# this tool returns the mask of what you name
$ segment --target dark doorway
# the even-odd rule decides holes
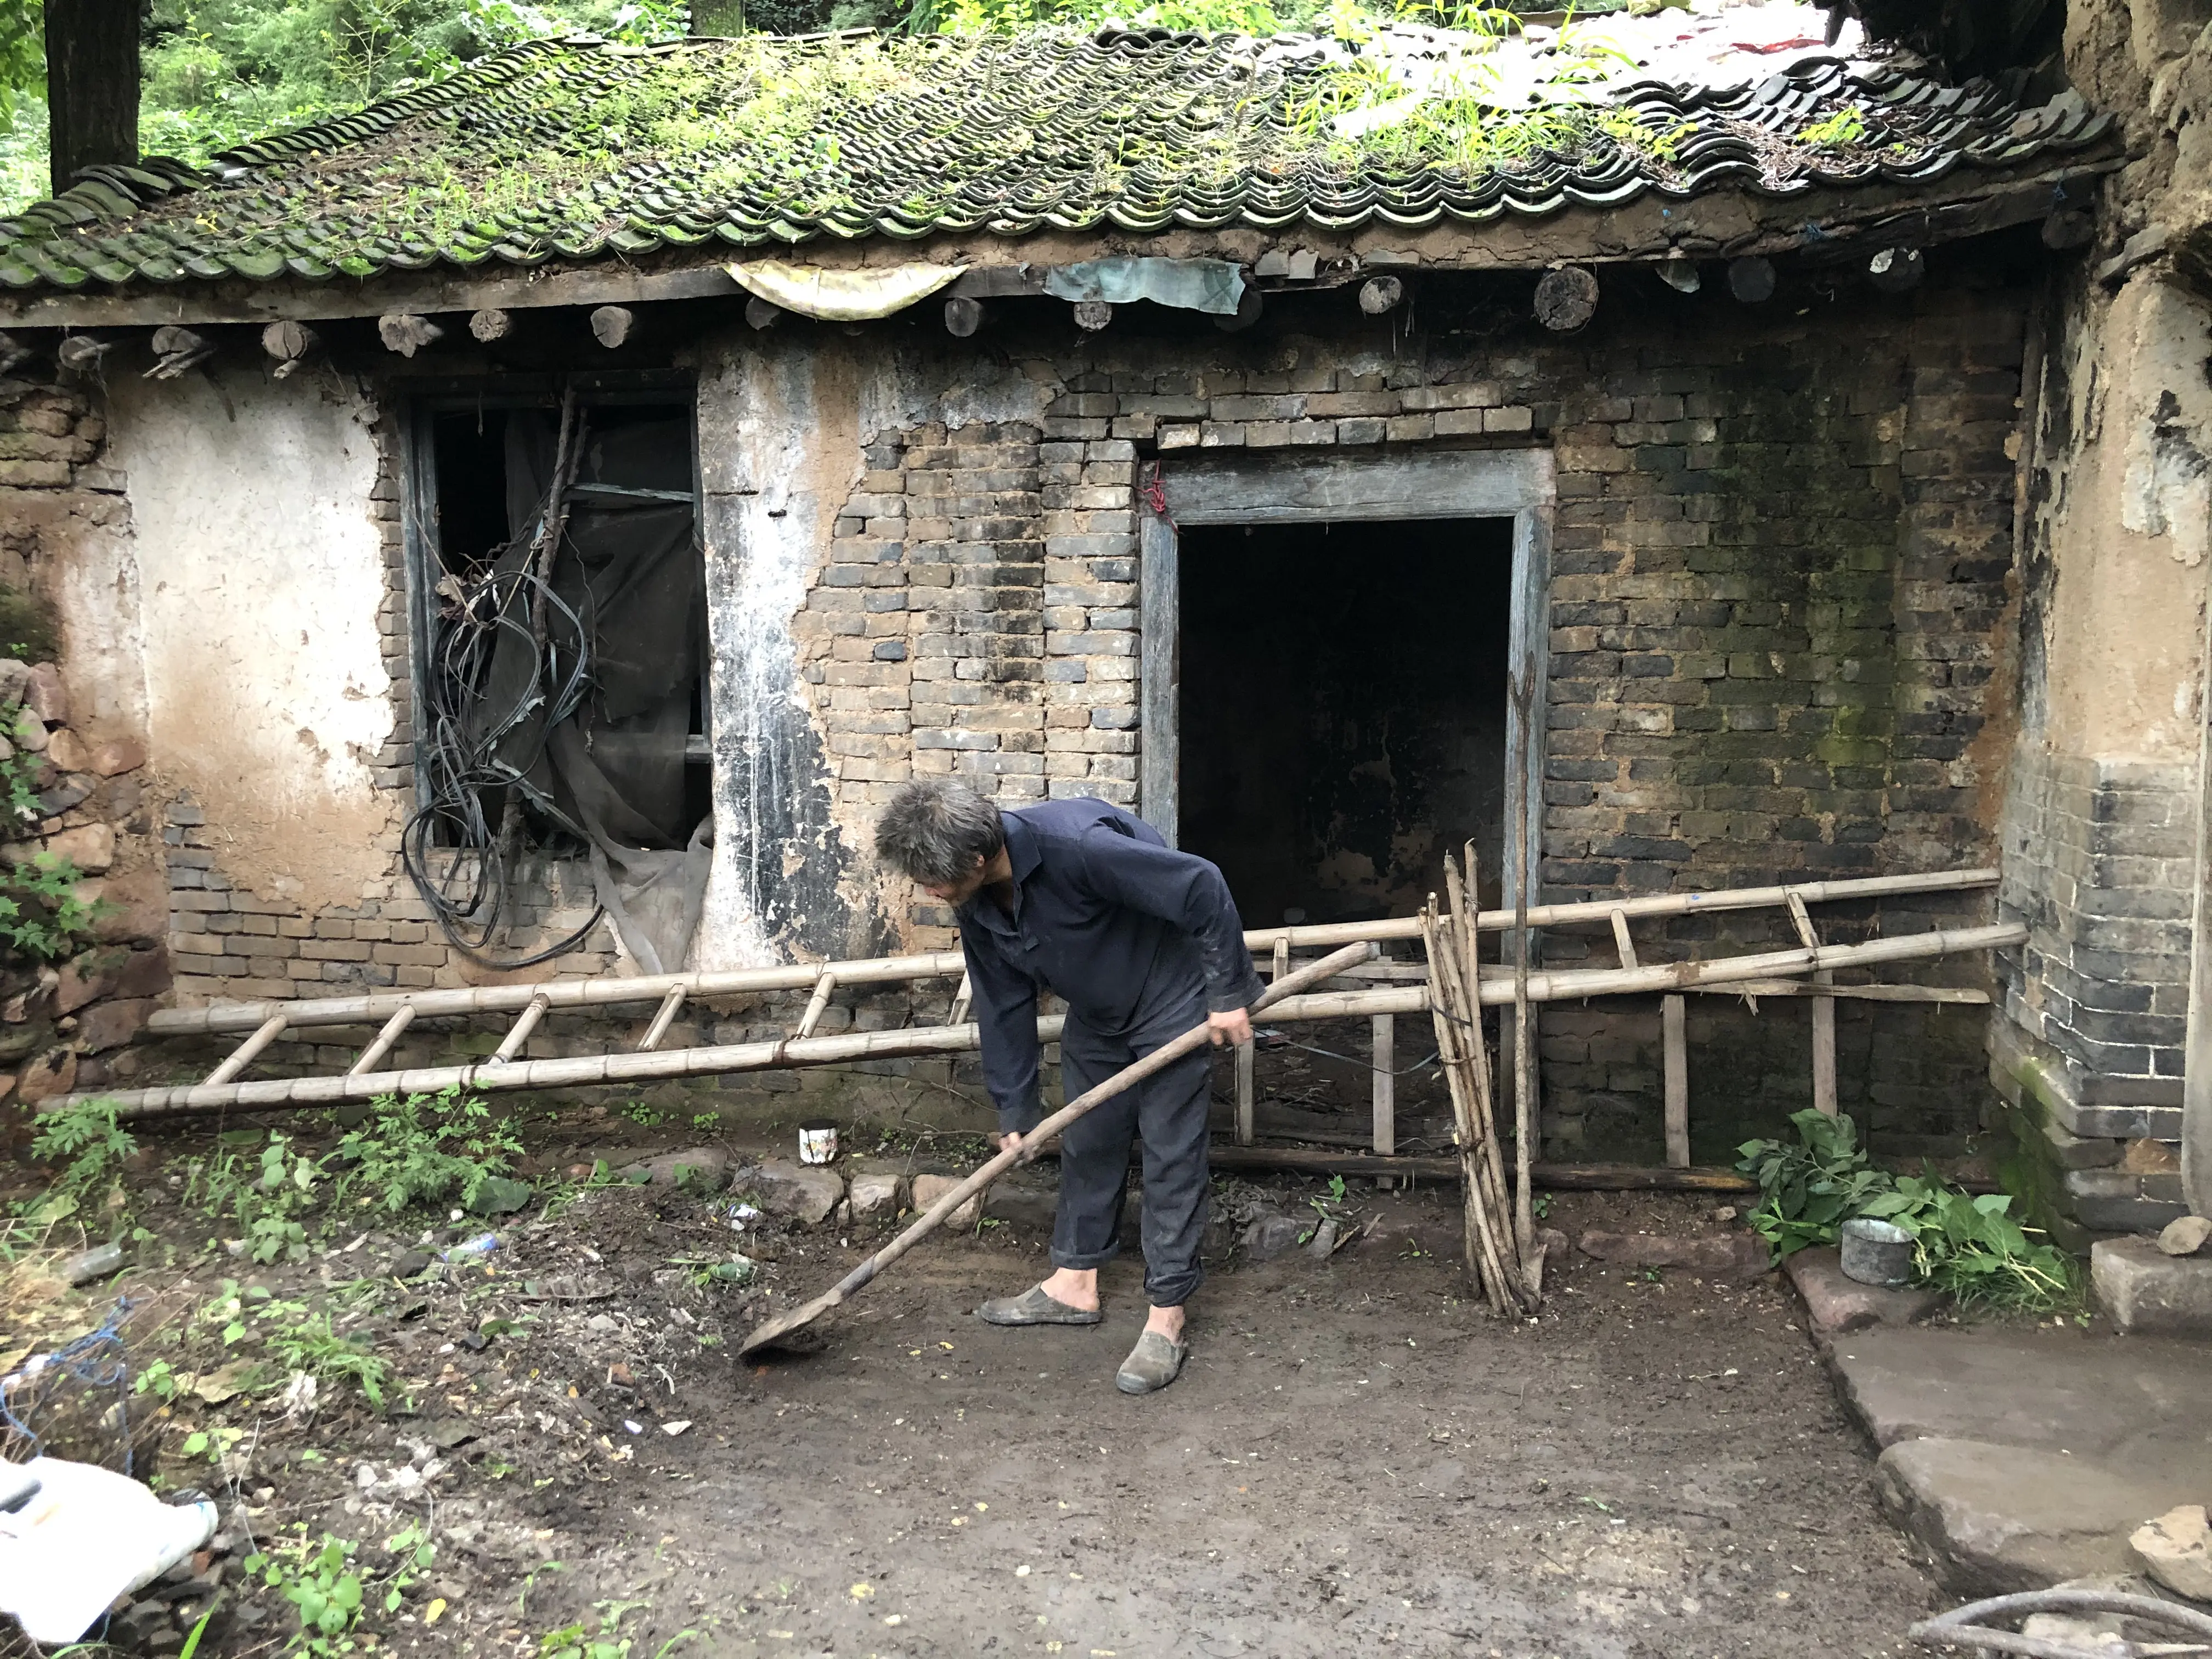
[[[1494,903],[1502,841],[1513,521],[1484,519],[1302,526],[1191,527],[1180,532],[1180,843],[1222,866],[1249,927],[1410,915],[1440,879],[1443,854],[1472,837],[1483,866],[1483,899]]]

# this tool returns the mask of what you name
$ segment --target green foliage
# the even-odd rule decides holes
[[[1790,1120],[1797,1131],[1796,1143],[1759,1139],[1741,1145],[1738,1169],[1757,1177],[1763,1197],[1749,1218],[1750,1225],[1769,1241],[1778,1261],[1805,1247],[1836,1243],[1841,1222],[1860,1212],[1868,1200],[1890,1189],[1890,1177],[1871,1166],[1857,1141],[1854,1121],[1840,1114],[1832,1117],[1811,1109],[1794,1114]]]
[[[2013,1200],[2005,1194],[1970,1195],[1933,1176],[1894,1178],[1869,1164],[1850,1118],[1808,1109],[1791,1115],[1798,1142],[1762,1139],[1744,1143],[1738,1168],[1758,1177],[1763,1198],[1748,1221],[1771,1243],[1778,1261],[1808,1245],[1836,1243],[1843,1222],[1858,1215],[1887,1220],[1914,1236],[1916,1277],[1960,1301],[2021,1310],[2049,1309],[2079,1298],[2081,1273],[2075,1260],[2048,1243],[2038,1243],[2009,1212]]]
[[[314,1161],[293,1151],[288,1137],[274,1133],[251,1162],[227,1151],[188,1162],[185,1196],[215,1218],[228,1216],[237,1224],[253,1261],[267,1263],[283,1259],[302,1262],[309,1254],[304,1216],[318,1208],[318,1167]]]
[[[1861,143],[1868,137],[1869,127],[1863,110],[1858,106],[1846,106],[1823,120],[1808,125],[1798,135],[1801,142],[1822,148],[1838,148]]]
[[[198,162],[227,146],[363,105],[410,82],[438,78],[482,53],[526,39],[584,31],[636,45],[683,35],[687,27],[683,8],[665,0],[556,0],[535,5],[513,0],[152,0],[145,31],[141,148]]]
[[[276,1298],[265,1287],[253,1286],[241,1291],[235,1280],[226,1280],[216,1296],[198,1312],[200,1325],[218,1327],[224,1347],[257,1350],[273,1372],[284,1376],[304,1371],[321,1383],[350,1385],[380,1410],[391,1375],[390,1362],[335,1332],[328,1310],[310,1310],[304,1303]]]
[[[593,1604],[599,1616],[597,1632],[588,1632],[582,1620],[538,1638],[538,1659],[629,1659],[634,1644],[633,1639],[620,1636],[620,1623],[629,1613],[650,1606],[645,1601],[605,1601]],[[686,1632],[663,1645],[654,1659],[660,1659],[678,1644],[696,1633]]]
[[[12,125],[27,94],[42,106],[45,66],[44,36],[44,9],[40,0],[0,0],[0,129]]]
[[[2045,1310],[2079,1297],[2080,1273],[2074,1258],[2047,1243],[2036,1243],[2009,1212],[2013,1199],[2004,1194],[1970,1195],[1930,1177],[1899,1177],[1892,1191],[1869,1200],[1860,1213],[1889,1221],[1914,1236],[1916,1272],[1922,1279],[1947,1291],[1962,1304],[1982,1304],[2025,1310]]]
[[[365,1590],[362,1575],[355,1565],[356,1543],[325,1534],[318,1545],[301,1540],[292,1552],[279,1553],[283,1547],[272,1545],[270,1553],[247,1557],[242,1567],[294,1605],[299,1624],[287,1639],[283,1652],[320,1658],[357,1651],[354,1635],[362,1614]]]
[[[103,1198],[118,1182],[122,1163],[137,1151],[136,1137],[117,1122],[117,1103],[110,1099],[80,1103],[40,1116],[30,1151],[34,1160],[63,1166],[50,1189],[35,1203],[51,1211],[58,1200],[66,1200],[80,1212]]]
[[[380,1096],[364,1123],[342,1138],[329,1163],[346,1170],[339,1178],[339,1197],[366,1196],[378,1207],[395,1215],[415,1205],[457,1197],[465,1206],[474,1203],[488,1182],[507,1174],[522,1149],[510,1118],[494,1115],[481,1097],[463,1094],[456,1085],[434,1095]]]

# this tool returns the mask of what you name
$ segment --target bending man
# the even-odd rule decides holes
[[[985,1080],[999,1114],[1002,1147],[1041,1121],[1037,994],[1049,988],[1068,1005],[1060,1045],[1065,1097],[1071,1099],[1204,1021],[1216,1045],[1250,1041],[1249,1008],[1261,993],[1225,880],[1211,862],[1168,848],[1152,826],[1100,800],[1068,799],[1003,811],[969,788],[947,779],[903,787],[878,821],[878,856],[956,910],[981,1036]],[[1210,1058],[1202,1048],[1091,1110],[1065,1130],[1050,1277],[1024,1293],[985,1303],[981,1317],[1001,1325],[1091,1325],[1101,1322],[1096,1270],[1115,1255],[1132,1137],[1144,1143],[1143,1242],[1150,1318],[1115,1380],[1123,1393],[1148,1394],[1175,1380],[1186,1357],[1184,1304],[1200,1280],[1200,1248],[1208,1209],[1207,1128]]]

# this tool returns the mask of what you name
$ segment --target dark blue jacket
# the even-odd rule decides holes
[[[1192,1011],[1223,1012],[1250,1006],[1262,993],[1227,884],[1214,864],[1168,847],[1154,828],[1103,801],[1080,798],[1005,811],[1003,822],[1017,900],[1011,918],[987,889],[957,912],[980,1034],[984,1076],[1005,1132],[1025,1132],[1041,1120],[1036,994],[1048,989],[1067,1002],[1070,1018],[1103,1036],[1125,1036],[1183,1003]]]

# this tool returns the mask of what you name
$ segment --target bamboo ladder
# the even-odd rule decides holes
[[[628,1085],[667,1078],[973,1052],[979,1042],[957,951],[689,974],[394,993],[158,1011],[148,1026],[153,1036],[243,1033],[243,1041],[199,1084],[100,1093],[131,1120],[180,1113],[324,1104],[453,1087],[489,1091]],[[1832,1099],[1832,1000],[1841,996],[1887,1000],[1984,1001],[1984,993],[1951,987],[1834,985],[1834,971],[2017,945],[2026,935],[2018,925],[1944,930],[1845,946],[1824,946],[1804,920],[1798,949],[1666,964],[1642,963],[1630,944],[1618,969],[1533,971],[1525,962],[1487,971],[1475,963],[1471,943],[1479,933],[1604,921],[1623,943],[1632,918],[1782,907],[1798,920],[1808,904],[1888,895],[1961,890],[1994,884],[1996,871],[1977,870],[1559,904],[1476,914],[1465,875],[1457,876],[1449,914],[1254,931],[1244,937],[1279,977],[1292,970],[1292,949],[1427,939],[1431,929],[1462,939],[1458,993],[1474,1006],[1532,1007],[1548,1001],[1625,994],[1717,992],[1815,997],[1815,1012],[1826,1006],[1828,1098]],[[1373,1145],[1395,1153],[1395,1021],[1399,1015],[1437,1012],[1440,978],[1400,963],[1373,963],[1269,1010],[1271,1022],[1367,1017],[1373,1042]],[[780,1039],[738,1044],[664,1046],[680,1011],[691,1001],[798,990],[809,994],[798,1024]],[[818,1029],[838,990],[962,976],[946,1024],[825,1036]],[[472,1064],[386,1070],[398,1040],[420,1019],[503,1013],[514,1018],[489,1060]],[[630,1051],[528,1060],[524,1049],[551,1014],[642,1006],[655,1004],[641,1038]],[[379,1028],[343,1073],[251,1079],[244,1074],[279,1038],[330,1026],[374,1024]],[[1677,1035],[1671,1081],[1670,1151],[1686,1148],[1686,1076]],[[1238,1055],[1237,1139],[1248,1146],[1257,1135],[1250,1051]],[[41,1103],[50,1111],[96,1097],[82,1092]],[[1060,1018],[1040,1019],[1041,1039],[1057,1041]],[[1517,1136],[1520,1164],[1530,1158],[1526,1133]],[[1516,1167],[1516,1210],[1526,1172]]]

